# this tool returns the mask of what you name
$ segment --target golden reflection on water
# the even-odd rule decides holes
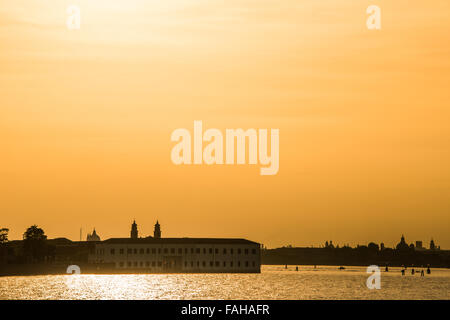
[[[153,299],[294,299],[450,299],[450,269],[434,269],[431,274],[421,278],[419,273],[413,276],[409,272],[402,277],[399,268],[391,268],[389,273],[381,272],[381,290],[369,290],[365,285],[368,275],[365,267],[347,267],[345,271],[333,266],[319,266],[317,270],[310,266],[300,267],[297,273],[294,265],[285,270],[283,266],[263,266],[262,274],[142,274],[120,275],[93,275],[89,274],[36,276],[0,277],[0,299]]]

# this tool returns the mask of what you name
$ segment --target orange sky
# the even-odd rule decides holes
[[[423,240],[427,246],[432,236],[441,247],[450,249],[450,28],[448,0],[345,1],[331,0],[231,0],[227,1],[195,0],[2,0],[0,8],[0,227],[10,227],[10,239],[19,239],[28,225],[39,224],[49,236],[77,240],[82,226],[85,234],[95,226],[101,238],[128,236],[132,219],[136,218],[142,236],[151,234],[155,220],[161,221],[163,236],[244,237],[273,247],[283,245],[318,245],[330,240],[339,245],[384,241],[389,247],[395,244],[404,232],[407,241]],[[280,128],[280,169],[276,176],[260,176],[258,166],[175,166],[170,159],[172,130],[193,127],[193,120],[202,120],[204,128]],[[382,30],[372,32],[366,28],[366,8],[373,3],[382,8]],[[77,3],[81,9],[81,30],[69,31],[66,27],[66,6]]]

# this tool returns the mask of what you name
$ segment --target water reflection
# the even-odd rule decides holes
[[[348,267],[343,271],[334,266],[300,267],[298,273],[292,265],[287,270],[282,266],[263,266],[262,274],[176,274],[92,275],[86,274],[76,275],[13,277],[0,277],[0,299],[7,299],[450,299],[450,269],[434,269],[432,275],[421,277],[419,273],[415,276],[401,276],[400,268],[390,268],[389,272],[382,272],[381,290],[368,290],[365,284],[368,276],[365,267]]]

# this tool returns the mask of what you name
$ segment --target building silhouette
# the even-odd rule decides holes
[[[435,244],[433,239],[431,239],[430,244],[430,250],[435,250],[436,248]]]
[[[156,239],[160,239],[161,237],[161,232],[160,225],[158,221],[158,219],[154,227],[154,238]]]
[[[101,240],[97,233],[96,234],[95,226],[92,233],[88,233],[86,239],[86,241],[101,241]]]
[[[130,238],[133,239],[137,239],[138,237],[138,231],[136,221],[134,220],[132,225],[131,226]]]
[[[113,270],[151,272],[220,272],[243,273],[259,273],[261,266],[260,244],[246,239],[208,238],[161,238],[161,225],[156,220],[153,236],[139,238],[136,220],[131,226],[130,238],[112,238],[100,242],[96,242],[88,257],[88,262],[100,268],[113,268]]]
[[[409,245],[406,243],[404,235],[402,235],[400,242],[396,245],[396,249],[399,250],[406,250],[410,249]]]

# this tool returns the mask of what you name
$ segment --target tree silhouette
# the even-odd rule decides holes
[[[5,228],[0,228],[0,243],[4,243],[8,241],[8,235],[9,229]]]
[[[23,246],[25,257],[34,261],[41,261],[45,258],[47,249],[46,242],[47,237],[44,232],[44,230],[40,228],[35,224],[27,229],[23,235]]]

